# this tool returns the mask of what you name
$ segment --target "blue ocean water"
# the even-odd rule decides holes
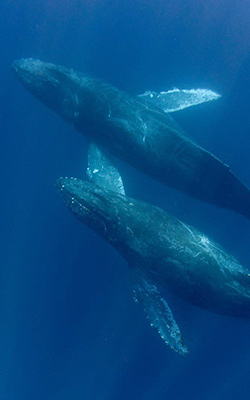
[[[123,90],[135,94],[150,90],[160,91],[175,87],[184,88],[203,87],[217,91],[223,95],[219,101],[202,105],[176,113],[175,118],[196,141],[231,166],[232,170],[249,186],[250,121],[249,116],[250,66],[250,9],[247,0],[232,1],[204,0],[200,1],[126,0],[122,1],[80,0],[2,0],[0,6],[1,62],[0,66],[1,181],[0,353],[0,400],[64,400],[68,399],[105,400],[170,400],[189,399],[196,400],[249,399],[250,321],[220,316],[195,308],[168,294],[166,296],[190,351],[188,357],[182,357],[170,350],[148,323],[141,308],[134,303],[129,271],[124,260],[98,236],[76,220],[65,207],[54,188],[54,181],[61,176],[84,177],[87,161],[87,144],[85,139],[23,89],[10,70],[11,63],[17,58],[32,57],[73,68],[101,78]],[[118,162],[127,192],[130,196],[158,205],[212,237],[240,260],[243,265],[249,267],[249,221],[239,215],[197,201],[157,183],[122,162]]]

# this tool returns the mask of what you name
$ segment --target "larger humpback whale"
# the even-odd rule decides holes
[[[142,96],[132,96],[104,82],[66,68],[32,59],[22,59],[13,63],[13,68],[23,85],[40,100],[80,131],[92,142],[104,148],[110,153],[169,186],[196,198],[239,213],[250,218],[250,190],[231,172],[230,168],[209,152],[205,150],[184,136],[182,132],[169,114],[170,111],[174,111],[218,97],[215,93],[204,91],[182,91],[174,90],[157,94],[153,92],[147,92]]]
[[[141,302],[149,318],[151,325],[155,327],[168,345],[181,354],[187,354],[187,348],[184,343],[179,328],[167,303],[160,293],[157,286],[160,285],[189,302],[195,305],[213,312],[228,315],[250,317],[250,275],[248,270],[242,267],[234,257],[226,253],[224,249],[196,229],[180,221],[157,207],[126,197],[121,177],[117,170],[107,157],[92,145],[89,153],[88,182],[73,178],[61,178],[57,181],[56,185],[67,207],[83,222],[98,233],[123,256],[130,266],[136,299]]]

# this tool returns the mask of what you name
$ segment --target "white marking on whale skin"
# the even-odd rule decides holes
[[[197,254],[193,256],[195,258],[199,256],[199,255],[203,253],[199,252]]]
[[[126,229],[128,233],[129,232],[131,235],[132,236],[134,236],[134,232],[130,229],[132,228],[127,227]]]
[[[195,240],[195,236],[192,231],[186,224],[181,221],[179,221],[188,231]]]
[[[187,147],[187,145],[185,141],[184,140],[177,144],[177,145],[174,149],[171,155],[170,154],[170,159],[178,159],[178,157],[184,152]],[[186,165],[187,167],[187,164]],[[191,165],[192,167],[192,164]]]
[[[217,264],[220,265],[220,269],[223,274],[226,275],[226,268],[232,267],[233,269],[233,265],[239,265],[236,259],[235,260],[231,259],[227,259],[226,254],[226,253],[223,248],[217,245],[213,242],[206,236],[199,233],[200,234],[194,234],[190,228],[185,224],[183,222],[179,221],[185,228],[189,232],[192,237],[192,239],[190,242],[191,247],[192,245],[198,248],[197,252],[192,258],[196,258],[200,256],[203,252],[207,253],[210,257],[214,259]],[[199,251],[198,249],[200,249],[203,251]]]

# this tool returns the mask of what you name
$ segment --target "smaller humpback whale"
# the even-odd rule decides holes
[[[126,197],[121,177],[109,158],[92,144],[89,156],[89,163],[87,173],[89,180],[84,181],[74,178],[61,178],[57,181],[56,185],[66,205],[75,215],[79,219],[99,234],[122,255],[129,265],[131,271],[134,290],[136,300],[142,304],[152,326],[154,326],[167,344],[174,350],[183,355],[189,351],[183,342],[180,330],[167,303],[158,290],[158,284],[194,305],[221,314],[246,317],[250,317],[250,275],[248,270],[242,267],[236,259],[227,253],[222,247],[194,228],[185,224],[157,207]]]
[[[81,132],[92,142],[155,179],[173,188],[196,198],[213,204],[223,208],[227,208],[250,218],[250,190],[231,172],[230,168],[209,152],[205,150],[183,135],[183,133],[169,113],[204,102],[220,98],[218,94],[204,89],[192,90],[180,90],[176,89],[161,93],[147,92],[139,96],[132,96],[115,88],[101,81],[66,68],[32,59],[25,59],[13,62],[13,68],[22,84],[41,101]]]

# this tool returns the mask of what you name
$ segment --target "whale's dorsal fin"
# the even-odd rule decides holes
[[[152,91],[147,91],[143,94],[139,95],[139,97],[143,98],[147,101],[162,109],[164,112],[169,113],[178,111],[193,106],[206,102],[219,99],[221,95],[217,93],[207,89],[192,89],[188,90],[184,89],[182,90],[176,88],[171,90],[164,92],[157,93]]]
[[[150,322],[151,326],[155,327],[162,338],[171,348],[182,355],[188,354],[188,348],[184,345],[180,330],[166,301],[160,294],[157,288],[152,281],[151,281],[138,269],[133,266],[131,267],[132,279],[134,287],[135,301],[139,302],[142,304]]]
[[[122,179],[117,169],[114,165],[110,157],[104,152],[97,147],[94,143],[90,143],[88,151],[88,162],[87,175],[89,179],[99,186],[103,187],[107,189],[123,195],[125,195],[125,192]]]

